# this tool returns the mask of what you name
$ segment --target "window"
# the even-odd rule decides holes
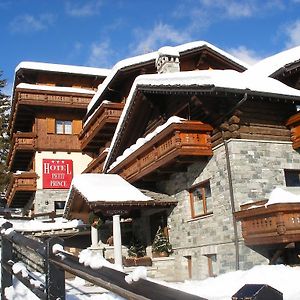
[[[198,217],[204,215],[211,214],[212,212],[212,199],[211,195],[210,182],[206,181],[192,187],[189,191],[190,195],[190,199],[191,209],[192,218]]]
[[[72,134],[72,121],[70,121],[56,120],[55,126],[55,130],[56,134]]]
[[[296,186],[300,186],[300,170],[284,170],[286,185],[287,187]]]

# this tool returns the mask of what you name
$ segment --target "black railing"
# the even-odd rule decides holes
[[[26,237],[19,233],[10,229],[13,225],[7,222],[1,226],[2,247],[1,272],[2,272],[1,283],[1,299],[5,299],[5,288],[10,287],[13,282],[12,277],[13,275],[19,280],[38,297],[41,299],[52,300],[56,299],[65,300],[65,271],[82,278],[92,283],[116,294],[126,299],[137,300],[158,299],[171,300],[205,300],[204,298],[164,286],[141,278],[137,281],[130,284],[126,282],[125,277],[128,274],[104,266],[96,270],[84,265],[80,263],[78,258],[64,251],[60,250],[53,254],[53,246],[57,244],[63,246],[63,240],[59,238],[50,238],[45,243]],[[45,276],[45,282],[41,281],[38,287],[30,281],[32,275],[25,277],[18,273],[14,274],[12,267],[16,262],[15,246],[33,251],[43,259],[44,263],[43,269]],[[28,263],[23,261],[25,265]]]

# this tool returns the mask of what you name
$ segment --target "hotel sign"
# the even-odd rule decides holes
[[[71,160],[44,159],[43,159],[43,188],[46,189],[69,189],[73,176],[73,161]]]

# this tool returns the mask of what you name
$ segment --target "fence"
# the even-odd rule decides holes
[[[80,263],[78,258],[63,251],[58,251],[58,255],[53,253],[53,246],[57,244],[63,246],[63,240],[59,238],[50,238],[45,243],[26,237],[19,233],[9,229],[13,225],[7,222],[0,227],[2,242],[1,250],[2,254],[1,275],[1,299],[5,299],[5,288],[11,286],[13,282],[13,275],[37,296],[41,299],[50,300],[65,300],[65,271],[82,278],[92,283],[116,294],[126,299],[135,300],[159,299],[170,300],[205,300],[204,298],[167,287],[144,279],[128,284],[125,280],[126,273],[105,267],[95,270]],[[23,277],[21,273],[14,273],[12,268],[16,261],[15,246],[32,250],[44,260],[44,268],[45,280],[37,287],[31,279],[37,280],[30,275]]]

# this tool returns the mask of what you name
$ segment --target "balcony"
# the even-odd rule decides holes
[[[93,161],[89,163],[87,167],[83,172],[84,173],[102,173],[103,171],[103,167],[108,151],[106,150],[102,152],[97,158],[93,159]]]
[[[290,129],[291,131],[291,138],[293,145],[293,149],[297,149],[300,148],[300,113],[297,113],[289,118],[286,124]]]
[[[26,172],[18,174],[13,174],[9,185],[6,193],[7,205],[10,207],[15,208],[19,208],[23,207],[34,197],[37,187],[37,174],[33,172]]]
[[[8,166],[10,171],[24,170],[28,169],[34,157],[36,149],[36,143],[37,135],[32,132],[19,132],[13,134],[12,142],[11,145],[7,160]]]
[[[96,112],[87,122],[79,136],[81,143],[81,147],[82,151],[89,152],[98,152],[99,148],[104,147],[106,143],[111,141],[113,135],[121,114],[124,106],[124,103],[103,102],[100,106]]]
[[[128,156],[119,162],[118,164],[114,163],[108,173],[114,173],[118,174],[131,183],[143,178],[146,180],[146,175],[149,180],[157,180],[158,173],[164,175],[178,170],[184,170],[185,166],[197,160],[202,157],[207,157],[213,155],[209,133],[213,130],[210,125],[195,121],[186,121],[179,123],[172,123]]]
[[[236,220],[241,221],[242,223],[242,234],[246,245],[251,246],[271,245],[278,244],[286,244],[298,242],[300,241],[300,203],[279,203],[270,205],[265,207],[267,200],[263,200],[254,203],[241,206],[241,211],[235,213]]]

